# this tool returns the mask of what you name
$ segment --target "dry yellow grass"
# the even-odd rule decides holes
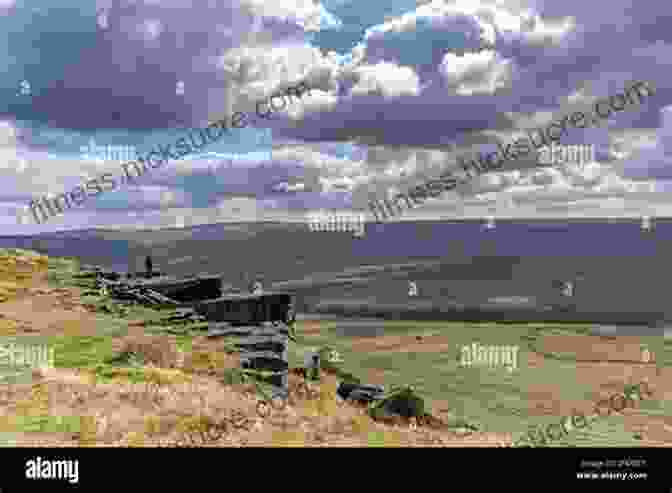
[[[117,355],[133,355],[138,358],[144,363],[166,368],[176,366],[180,358],[176,347],[168,340],[164,338],[147,336],[129,336],[122,339],[117,345]]]
[[[274,430],[272,433],[271,446],[278,447],[305,447],[308,441],[308,437],[305,431],[298,429],[300,430]]]
[[[144,376],[147,382],[159,386],[165,386],[192,382],[192,376],[189,375],[178,369],[171,369],[152,367],[144,369]]]
[[[354,416],[350,418],[350,423],[353,429],[354,433],[358,435],[362,435],[366,434],[371,431],[374,425],[373,420],[369,416],[364,413],[359,413]]]
[[[468,443],[448,430],[425,429],[413,432],[406,426],[394,426],[373,421],[363,409],[341,404],[336,394],[337,383],[334,375],[327,375],[315,389],[319,393],[313,397],[295,397],[284,410],[273,409],[268,417],[262,418],[256,414],[257,396],[244,394],[239,387],[222,385],[217,376],[218,369],[239,367],[239,358],[225,353],[212,342],[200,337],[194,339],[193,351],[182,356],[173,344],[174,338],[134,336],[122,340],[118,352],[132,352],[141,356],[142,365],[131,368],[109,368],[115,380],[103,382],[92,372],[50,369],[36,387],[26,386],[5,399],[0,388],[0,428],[17,425],[21,420],[12,418],[34,414],[54,416],[82,416],[80,430],[65,436],[51,436],[46,432],[33,433],[32,441],[20,438],[19,446],[40,442],[70,446],[155,446],[164,444],[182,446],[241,446],[252,445],[289,447],[322,446],[407,446],[436,444],[462,446]],[[46,268],[46,261],[36,261],[31,257],[10,259],[0,253],[0,297],[15,296],[33,271]],[[70,297],[64,290],[48,289],[35,293],[41,303]],[[80,335],[82,322],[78,320],[62,320],[59,327],[67,334]],[[0,317],[0,335],[9,335],[21,329],[16,321]],[[491,435],[476,433],[473,438],[494,447]],[[130,376],[142,378],[142,383],[129,384]],[[299,380],[290,375],[290,387]]]
[[[214,367],[216,363],[211,352],[207,351],[194,351],[186,356],[184,363],[184,367],[196,372],[210,369]]]
[[[8,301],[16,296],[17,292],[21,289],[21,285],[15,281],[10,281],[4,280],[0,282],[0,302]]]
[[[10,336],[17,335],[20,326],[17,321],[8,318],[0,317],[0,337],[5,336]]]
[[[59,328],[63,335],[68,336],[74,337],[81,336],[83,332],[83,326],[81,320],[75,319],[65,320],[59,322]]]
[[[78,434],[77,432],[77,438],[79,446],[85,447],[94,445],[98,440],[99,425],[95,416],[86,415],[80,417],[80,429]]]
[[[82,416],[80,427],[75,433],[54,435],[49,432],[32,432],[19,440],[18,445],[57,443],[63,446],[166,446],[199,447],[244,446],[248,445],[290,447],[359,446],[407,446],[437,444],[450,441],[450,433],[427,430],[415,432],[405,427],[395,427],[373,421],[363,409],[335,404],[335,382],[330,377],[323,379],[319,395],[314,398],[295,398],[286,408],[272,410],[268,417],[260,418],[255,412],[257,400],[247,398],[233,388],[224,386],[211,377],[190,375],[191,384],[175,383],[174,378],[183,377],[177,369],[143,368],[159,375],[155,380],[162,385],[160,398],[151,397],[146,384],[132,384],[128,382],[93,382],[89,373],[60,369],[45,369],[37,385],[18,386],[1,401],[12,405],[0,408],[15,417],[33,414],[56,416]],[[0,424],[6,428],[11,421],[3,420]]]
[[[368,446],[377,447],[400,447],[407,446],[409,441],[407,436],[402,435],[398,430],[388,430],[381,429],[370,432],[368,437],[369,441]]]
[[[192,352],[180,354],[178,358],[179,362],[179,366],[184,372],[203,375],[209,375],[215,377],[222,377],[227,370],[238,368],[241,366],[237,355],[230,354],[212,349],[201,349],[195,348]]]
[[[163,421],[160,416],[154,415],[145,417],[145,433],[152,437],[160,434],[166,431]]]
[[[126,446],[131,447],[142,447],[146,446],[146,441],[145,437],[142,432],[135,431],[133,432],[129,432],[126,436],[124,441]]]
[[[37,273],[46,272],[48,262],[47,257],[33,254],[32,252],[22,251],[18,254],[5,251],[0,251],[0,302],[8,301],[16,297],[17,293],[26,287]]]

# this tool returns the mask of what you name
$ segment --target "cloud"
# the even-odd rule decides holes
[[[273,140],[265,147],[254,142],[254,130],[236,133],[226,145],[211,152],[237,154],[233,166],[220,156],[183,160],[154,171],[135,188],[120,190],[67,214],[73,224],[123,224],[131,210],[135,222],[189,223],[189,214],[203,217],[231,199],[251,200],[250,215],[258,218],[267,209],[290,216],[295,208],[339,204],[361,208],[369,197],[399,191],[456,167],[456,158],[464,154],[490,151],[560,117],[619,92],[632,80],[653,81],[657,94],[603,121],[599,129],[571,129],[561,144],[594,144],[597,162],[580,167],[539,168],[536,152],[509,164],[504,171],[483,176],[409,213],[409,217],[473,216],[498,210],[535,217],[547,215],[633,214],[638,210],[661,214],[670,208],[662,183],[672,180],[670,122],[660,111],[671,104],[672,92],[665,62],[671,54],[672,37],[664,22],[672,17],[672,6],[663,1],[640,8],[631,0],[615,0],[607,7],[576,0],[480,1],[431,2],[408,8],[371,3],[286,0],[238,0],[225,4],[203,0],[160,0],[128,4],[114,0],[86,9],[74,0],[34,11],[30,6],[0,2],[0,53],[6,77],[0,84],[0,177],[0,198],[6,211],[36,194],[63,192],[85,179],[108,171],[118,174],[119,163],[83,160],[77,151],[79,138],[94,130],[115,139],[140,134],[142,146],[175,139],[166,136],[177,126],[189,127],[235,111],[253,113],[255,102],[302,80],[312,87],[310,95],[264,120],[255,118],[250,127],[268,128]],[[295,193],[284,196],[272,190],[280,184]],[[352,17],[380,20],[353,26]],[[21,94],[23,79],[31,85],[31,95]],[[106,14],[104,25],[96,24],[95,11]]]
[[[446,79],[447,84],[451,87],[452,93],[462,96],[469,96],[477,94],[494,94],[497,89],[509,87],[510,83],[510,61],[505,60],[494,51],[484,51],[460,56],[450,53],[446,53],[440,69]]]
[[[284,182],[276,185],[273,188],[274,191],[284,192],[286,193],[301,192],[306,190],[306,186],[305,183],[296,183],[292,184]]]
[[[381,62],[372,66],[362,66],[355,69],[355,77],[356,81],[350,92],[352,96],[375,95],[385,97],[398,97],[404,95],[417,95],[419,92],[419,80],[417,75],[409,67],[400,67],[391,63]]]

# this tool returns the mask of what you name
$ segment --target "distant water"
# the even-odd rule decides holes
[[[573,223],[567,224],[547,222],[526,223],[500,221],[493,230],[485,230],[483,224],[472,222],[415,224],[402,222],[377,225],[367,225],[366,236],[361,242],[353,242],[353,253],[366,256],[373,254],[421,256],[447,256],[452,252],[476,256],[490,255],[501,256],[547,256],[551,257],[575,256],[580,257],[603,256],[645,256],[654,255],[663,243],[672,242],[672,220],[655,224],[653,233],[644,233],[639,223],[634,221],[614,223],[598,222]]]
[[[649,257],[665,256],[672,245],[672,221],[658,220],[652,232],[644,233],[636,221],[611,223],[602,222],[565,224],[548,222],[544,223],[498,222],[495,229],[485,230],[482,223],[470,222],[425,222],[421,223],[399,222],[380,224],[367,223],[365,237],[349,241],[348,233],[343,233],[343,238],[348,237],[348,252],[339,252],[354,261],[358,259],[365,261],[375,257],[396,258],[437,258],[456,259],[481,256],[506,257],[574,257],[578,259],[596,257],[631,257],[634,263]],[[37,237],[0,237],[0,247],[24,246],[28,248],[35,247],[53,256],[71,256],[87,259],[99,259],[107,266],[129,264],[134,250],[133,232],[128,233],[129,240],[109,240],[94,231],[76,232],[51,233]],[[226,244],[229,240],[239,242],[240,238],[224,232],[222,225],[208,225],[192,228],[190,239],[222,243]],[[266,230],[264,226],[249,238],[249,242],[263,242]],[[188,256],[190,252],[175,252],[175,260]],[[278,234],[278,228],[273,228],[272,234]],[[312,233],[310,239],[316,238],[317,233]],[[288,227],[288,234],[293,234]]]
[[[347,233],[313,233],[302,225],[264,223],[245,225],[207,225],[184,231],[163,231],[154,236],[145,232],[135,233],[66,232],[33,238],[0,237],[0,247],[32,248],[52,256],[79,257],[82,262],[101,265],[123,271],[142,269],[145,254],[152,253],[156,267],[170,274],[205,273],[222,275],[227,283],[236,283],[246,275],[263,275],[266,282],[318,278],[317,273],[339,273],[349,268],[368,265],[439,262],[444,265],[416,279],[421,294],[416,302],[440,307],[452,303],[486,307],[510,306],[519,309],[552,305],[557,292],[552,283],[582,274],[584,279],[576,286],[578,309],[587,311],[636,313],[669,311],[670,302],[670,271],[672,263],[672,221],[655,220],[652,232],[643,232],[638,221],[526,222],[498,221],[495,229],[485,230],[482,222],[439,222],[368,224],[365,237],[357,240]],[[369,303],[409,305],[407,279],[354,271],[351,278],[365,280],[359,285],[307,288],[306,295],[319,302],[337,303],[341,300]]]

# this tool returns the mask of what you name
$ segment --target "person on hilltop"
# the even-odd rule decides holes
[[[261,295],[263,292],[263,287],[260,281],[254,281],[251,286],[250,288],[250,292],[254,295]]]
[[[563,281],[556,281],[555,285],[558,290],[561,297],[558,308],[562,311],[568,312],[569,311],[576,311],[577,307],[576,300],[576,284],[584,279],[584,273],[578,273],[573,280]]]
[[[147,256],[145,260],[146,274],[146,278],[151,278],[152,274],[152,270],[153,266],[151,256]]]

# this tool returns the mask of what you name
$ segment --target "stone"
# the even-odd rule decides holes
[[[360,402],[370,402],[382,399],[384,392],[384,387],[379,385],[370,385],[351,382],[341,382],[337,389],[337,394],[344,400],[348,400],[348,399]]]
[[[400,416],[404,418],[421,417],[425,415],[425,409],[424,400],[414,392],[412,387],[406,386],[394,390],[380,400],[370,411],[371,416],[375,419],[384,419],[396,416]]]

